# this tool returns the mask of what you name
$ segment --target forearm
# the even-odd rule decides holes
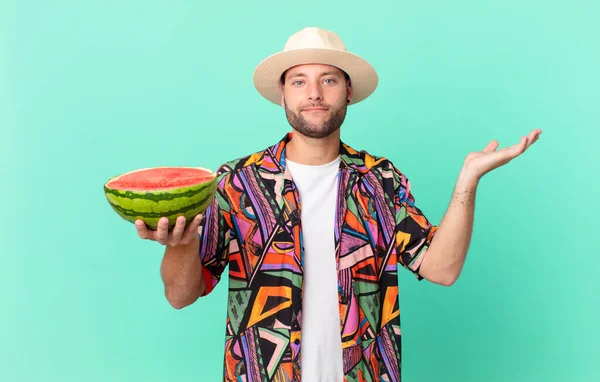
[[[205,288],[204,281],[202,275],[202,267],[199,254],[199,240],[196,236],[189,245],[183,245],[172,247],[167,245],[161,266],[161,274],[165,288],[165,295],[173,307],[180,309],[191,304],[201,296]]]
[[[465,261],[472,235],[474,216],[475,197],[478,180],[471,176],[463,170],[459,175],[447,210],[432,241],[421,267],[421,274],[426,278],[443,285],[452,285],[460,275]]]

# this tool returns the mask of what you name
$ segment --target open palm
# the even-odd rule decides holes
[[[491,141],[482,151],[474,152],[467,155],[464,162],[464,168],[471,174],[479,178],[491,171],[510,162],[513,159],[525,152],[531,145],[537,141],[542,131],[541,129],[535,129],[530,132],[528,136],[523,136],[518,144],[498,150],[499,144],[496,140]]]

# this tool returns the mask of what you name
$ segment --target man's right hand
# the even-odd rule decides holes
[[[184,216],[179,216],[176,221],[176,225],[170,233],[168,230],[168,218],[162,216],[159,220],[157,230],[152,230],[148,229],[142,220],[136,220],[135,224],[139,237],[143,239],[156,241],[164,245],[173,247],[178,246],[185,246],[191,244],[193,241],[198,239],[198,228],[204,214],[198,214],[186,228],[185,226],[186,220]]]

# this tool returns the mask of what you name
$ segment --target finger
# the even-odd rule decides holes
[[[134,222],[139,237],[143,239],[152,239],[152,232],[148,229],[146,225],[142,220],[139,219]]]
[[[173,230],[172,236],[172,240],[174,245],[178,244],[182,237],[184,231],[185,225],[186,220],[184,216],[179,216],[176,221],[176,224]]]
[[[520,142],[508,148],[507,152],[508,151],[517,155],[521,154],[526,148],[527,147],[528,139],[527,137],[523,136],[520,141]]]
[[[539,135],[538,130],[533,130],[528,136],[529,140],[533,140],[535,137]]]
[[[528,137],[526,146],[525,147],[524,151],[526,150],[535,142],[536,138],[534,137]]]
[[[203,214],[199,214],[195,216],[195,217],[191,222],[187,228],[184,235],[184,239],[187,243],[188,242],[193,238],[193,236],[198,234],[198,227],[203,218]]]
[[[164,245],[166,245],[168,241],[168,226],[169,222],[167,217],[161,217],[159,220],[156,234],[156,238],[158,242]]]
[[[527,143],[525,148],[528,148],[534,141],[538,135],[537,131],[533,130],[527,137]]]
[[[512,146],[503,148],[497,152],[503,154],[503,156],[511,157],[515,157],[522,153],[524,150],[526,146],[525,146],[527,142],[527,138],[523,136],[520,141],[520,142]]]
[[[527,143],[525,149],[529,148],[532,144],[538,140],[540,135],[541,135],[542,131],[541,129],[535,129],[531,131],[527,137]]]
[[[493,139],[483,150],[483,152],[487,153],[495,151],[498,147],[499,145],[498,141],[494,140]]]

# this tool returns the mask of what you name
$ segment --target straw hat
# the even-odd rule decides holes
[[[281,106],[281,96],[280,79],[282,74],[288,69],[297,65],[314,63],[331,65],[339,68],[350,76],[353,94],[350,104],[355,104],[367,98],[376,89],[378,82],[378,77],[374,69],[367,61],[355,54],[348,52],[344,43],[338,35],[330,31],[315,27],[308,27],[297,32],[288,39],[283,50],[266,58],[258,64],[254,72],[254,86],[263,97],[276,104]]]

